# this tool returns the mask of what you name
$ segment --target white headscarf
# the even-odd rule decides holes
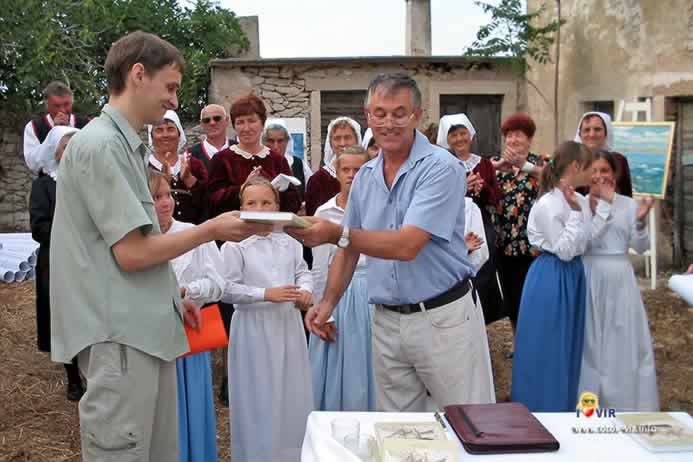
[[[334,177],[336,177],[336,172],[334,168],[334,162],[336,159],[336,155],[331,146],[331,133],[335,124],[341,121],[346,121],[353,127],[357,140],[357,144],[361,144],[362,140],[360,124],[354,120],[348,117],[342,116],[343,117],[338,117],[330,122],[327,128],[327,133],[324,148],[324,164],[323,168],[329,172]]]
[[[441,118],[439,123],[438,132],[436,143],[439,146],[446,149],[450,149],[447,140],[448,133],[453,126],[462,125],[469,131],[472,141],[476,133],[476,130],[467,116],[462,113],[458,114],[450,115],[446,115]]]
[[[38,148],[38,166],[45,174],[49,175],[55,179],[57,176],[58,163],[55,158],[56,151],[60,142],[64,136],[81,131],[77,128],[67,126],[57,125],[52,128],[47,135],[44,141]]]
[[[370,142],[373,137],[373,133],[371,128],[369,126],[365,132],[363,136],[363,139],[361,145],[364,149],[368,149],[368,146]]]
[[[285,120],[281,119],[267,119],[265,123],[264,128],[262,135],[262,141],[266,137],[269,129],[271,126],[274,130],[278,126],[284,129],[288,137],[288,142],[285,154],[287,160],[294,155],[294,144],[293,139],[289,131],[288,125]]]
[[[595,115],[601,118],[604,123],[606,131],[606,137],[604,145],[602,148],[607,151],[612,151],[614,142],[613,125],[611,117],[607,114],[602,112],[592,112],[588,112],[583,115],[580,120],[577,127],[576,135],[574,139],[575,142],[582,143],[580,132],[580,128],[583,122],[586,117]]]
[[[175,124],[179,132],[178,153],[180,153],[182,149],[187,143],[187,138],[179,118],[176,112],[172,110],[167,110],[164,115],[163,120],[171,121]],[[148,125],[148,140],[150,148],[154,150],[152,137],[153,125]]]

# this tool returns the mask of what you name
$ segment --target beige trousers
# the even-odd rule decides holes
[[[168,362],[121,344],[107,342],[93,345],[82,351],[78,357],[79,368],[87,381],[87,389],[79,404],[82,456],[83,462],[178,462],[178,426],[175,361]]]
[[[439,408],[452,404],[489,403],[495,402],[495,397],[488,346],[481,308],[475,305],[470,292],[463,297],[447,305],[423,312],[403,315],[377,305],[374,318],[373,341],[374,367],[379,411],[420,412],[431,411],[432,404]],[[433,400],[427,399],[427,389]]]

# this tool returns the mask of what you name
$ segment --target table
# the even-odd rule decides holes
[[[574,434],[572,428],[611,424],[609,419],[578,419],[574,413],[535,413],[535,415],[560,443],[559,451],[551,453],[488,455],[473,455],[465,452],[460,444],[460,460],[477,460],[483,462],[524,462],[561,461],[614,462],[618,461],[637,462],[693,462],[693,452],[667,453],[651,453],[626,434]],[[324,462],[328,461],[351,462],[359,462],[359,459],[331,437],[331,421],[336,418],[353,418],[360,421],[361,434],[374,435],[373,424],[380,421],[414,422],[419,421],[435,421],[433,413],[398,413],[314,412],[309,415],[302,451],[301,462]],[[672,412],[669,414],[693,427],[693,418],[685,412]],[[448,424],[448,437],[459,444],[457,437]]]

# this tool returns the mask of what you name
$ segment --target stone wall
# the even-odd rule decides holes
[[[27,168],[23,157],[21,144],[22,139],[16,123],[10,114],[0,113],[0,232],[29,232],[29,224],[28,201],[33,177],[31,171]]]
[[[425,127],[432,122],[437,123],[440,116],[440,94],[490,94],[503,95],[502,118],[525,108],[524,88],[519,77],[501,59],[477,62],[457,56],[453,57],[400,57],[268,59],[264,60],[230,59],[213,61],[211,71],[210,102],[221,104],[228,108],[235,99],[253,93],[262,98],[266,105],[269,117],[305,117],[307,130],[306,149],[307,158],[314,170],[319,168],[321,157],[321,91],[335,91],[365,90],[373,77],[382,72],[406,72],[415,78],[422,92],[424,113],[421,126]]]
[[[32,182],[35,177],[26,165],[23,155],[23,149],[21,132],[24,122],[14,120],[12,116],[0,113],[0,232],[30,232],[29,217],[29,198]],[[205,136],[200,125],[184,126],[189,146],[198,143]],[[141,136],[146,144],[147,140],[146,131],[142,131]]]

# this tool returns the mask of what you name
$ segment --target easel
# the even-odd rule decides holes
[[[649,211],[648,220],[648,229],[650,241],[650,250],[644,252],[645,262],[646,277],[650,277],[650,288],[655,291],[657,282],[657,231],[656,214],[657,202],[655,198],[655,202]],[[622,122],[624,113],[630,113],[632,121],[638,121],[638,113],[645,113],[645,122],[650,122],[652,119],[651,113],[652,103],[651,98],[647,98],[644,102],[626,102],[622,99],[619,103],[615,121]],[[638,255],[633,249],[629,249],[629,254]]]

